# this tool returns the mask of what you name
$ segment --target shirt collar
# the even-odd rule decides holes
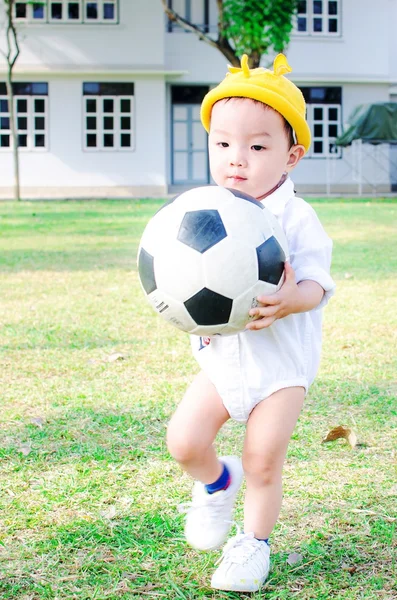
[[[262,200],[261,203],[264,206],[269,210],[277,217],[281,217],[285,209],[285,207],[290,197],[295,195],[294,185],[289,176],[284,183],[277,189],[271,194]]]

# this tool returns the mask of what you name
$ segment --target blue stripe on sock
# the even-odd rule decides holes
[[[205,487],[208,493],[212,494],[216,492],[227,488],[230,480],[230,474],[225,464],[223,466],[223,471],[219,478],[214,482],[210,484],[206,484]]]
[[[269,538],[264,539],[260,538],[254,538],[258,540],[258,541],[262,541],[265,542],[269,547],[270,545]]]

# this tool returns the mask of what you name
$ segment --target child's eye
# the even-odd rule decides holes
[[[253,144],[252,149],[256,151],[260,151],[260,150],[264,149],[264,147],[260,145],[254,145]]]
[[[224,142],[219,142],[218,145],[224,148],[228,147],[229,145],[228,143]]]

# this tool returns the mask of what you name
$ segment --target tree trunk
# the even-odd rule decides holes
[[[10,68],[8,68],[6,86],[8,99],[10,126],[13,149],[14,182],[14,201],[20,201],[20,187],[19,164],[18,139],[15,114],[14,97],[12,86],[12,72]]]
[[[20,202],[20,187],[19,166],[18,137],[16,120],[16,116],[14,108],[14,97],[12,84],[13,76],[13,69],[18,58],[20,52],[15,24],[13,18],[13,8],[16,0],[5,0],[5,6],[7,22],[6,29],[7,53],[2,52],[6,59],[8,68],[6,85],[8,100],[10,119],[10,127],[13,150],[14,178],[14,199]]]

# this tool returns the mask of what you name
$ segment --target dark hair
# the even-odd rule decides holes
[[[280,114],[284,122],[284,129],[289,145],[289,149],[296,143],[293,129],[290,123],[286,120],[284,116]],[[278,112],[277,110],[272,108],[271,106],[260,101],[255,99],[244,97],[246,96],[234,96],[232,97],[223,98],[223,100],[228,101],[232,98],[241,98],[250,100],[256,104],[260,104],[266,109],[270,108]]]

